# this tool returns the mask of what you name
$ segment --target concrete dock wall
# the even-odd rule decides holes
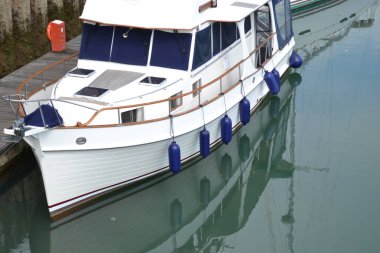
[[[46,32],[47,23],[58,18],[66,22],[66,37],[68,41],[81,34],[81,22],[79,18],[86,0],[0,0],[0,78],[6,76],[22,66],[46,53],[50,50],[50,41],[47,39]]]
[[[64,4],[71,5],[77,9],[81,9],[85,1],[86,0],[2,0],[2,2],[0,5],[0,38],[4,38],[6,34],[12,34],[15,27],[21,29],[27,29],[28,25],[34,20],[35,20],[37,16],[42,18],[45,24],[49,15],[49,10],[53,8],[62,8]]]

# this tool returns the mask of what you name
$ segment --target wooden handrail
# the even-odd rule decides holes
[[[75,54],[69,56],[65,58],[51,64],[47,66],[36,72],[22,82],[16,90],[16,94],[20,94],[22,90],[28,82],[37,76],[56,66],[69,60],[79,55],[79,53],[75,53]],[[34,91],[30,92],[33,93]],[[26,93],[25,95],[27,95]]]
[[[84,123],[78,122],[77,125],[79,127],[87,127],[101,112],[105,111],[116,110],[140,107],[157,104],[167,102],[181,98],[185,97],[192,94],[202,90],[206,88],[220,80],[229,74],[237,68],[243,63],[249,59],[250,59],[253,54],[257,53],[259,49],[265,45],[274,37],[275,33],[272,33],[267,39],[253,50],[246,58],[241,60],[233,66],[228,70],[218,77],[203,85],[189,92],[184,93],[181,95],[160,100],[149,102],[137,104],[123,106],[111,107],[103,108],[94,113],[94,114],[88,121]],[[237,85],[238,85],[240,81],[239,82],[226,91],[228,92]],[[172,115],[173,117],[178,116],[176,115]],[[220,95],[218,94],[215,98],[216,98]]]

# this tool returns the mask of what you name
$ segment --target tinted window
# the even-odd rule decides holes
[[[121,113],[121,117],[122,123],[137,122],[137,109],[133,109],[135,110],[128,111]]]
[[[221,23],[222,42],[222,50],[223,50],[235,42],[237,38],[237,28],[235,23]]]
[[[196,33],[194,51],[193,64],[192,69],[196,69],[197,68],[211,59],[211,28],[210,26]]]
[[[251,29],[251,21],[250,16],[248,16],[245,18],[245,22],[244,27],[245,33],[249,32]]]
[[[156,30],[155,29],[154,34],[151,61],[151,66],[156,66],[177,69],[184,70],[188,70],[190,49],[192,35],[189,33],[167,32]]]
[[[182,106],[183,102],[182,98],[181,95],[182,97],[182,92],[180,92],[172,96],[171,97],[171,98],[178,97],[180,97],[172,100],[170,100],[169,105],[169,110],[171,111],[175,110],[181,106]]]

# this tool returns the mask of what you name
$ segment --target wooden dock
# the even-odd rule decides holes
[[[16,88],[26,79],[38,71],[51,64],[65,58],[78,52],[79,50],[81,37],[80,36],[67,43],[67,49],[59,53],[50,52],[37,59],[7,76],[1,79],[0,80],[0,96],[15,94],[16,92]],[[16,118],[15,114],[7,101],[0,99],[0,168],[4,166],[7,162],[11,160],[21,152],[26,145],[22,142],[17,145],[7,140],[7,136],[3,133],[3,129],[12,125],[12,123]]]

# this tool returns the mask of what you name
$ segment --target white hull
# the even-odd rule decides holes
[[[265,159],[258,155],[263,149],[269,154],[269,149],[262,148],[268,140],[262,134],[271,122],[276,121],[279,128],[286,128],[289,117],[288,109],[289,101],[292,96],[292,89],[288,83],[284,90],[279,94],[281,103],[279,116],[274,120],[271,116],[271,105],[267,104],[254,114],[250,123],[238,132],[229,145],[218,148],[210,157],[199,162],[179,175],[165,179],[157,178],[161,183],[148,187],[144,185],[135,192],[124,191],[86,209],[53,224],[50,232],[51,252],[57,252],[63,245],[68,252],[105,252],[110,239],[114,248],[123,249],[127,248],[131,252],[172,252],[182,247],[201,230],[205,239],[199,244],[204,245],[211,241],[215,233],[207,231],[207,220],[215,218],[215,222],[220,224],[226,221],[226,216],[231,215],[228,209],[239,209],[234,203],[240,203],[241,211],[240,223],[231,230],[235,231],[243,226],[246,219],[252,212],[251,208],[247,211],[247,200],[254,202],[253,196],[258,199],[268,181],[275,166],[263,167],[258,166],[258,160]],[[175,234],[176,244],[173,246],[173,227],[171,205],[175,200],[181,202],[181,221]],[[210,181],[210,200],[206,205],[202,202],[200,184],[204,178]],[[231,159],[231,170],[228,176],[223,173],[221,162],[223,155],[228,155]],[[240,144],[241,136],[249,139],[249,152],[245,160],[239,156],[243,148]],[[284,139],[275,142],[277,146],[273,146],[272,150],[281,150],[280,146],[285,143]],[[232,196],[237,201],[232,203],[227,200]],[[274,132],[280,134],[285,129]],[[273,158],[264,155],[269,161]],[[98,238],[95,243],[92,238]],[[252,185],[247,187],[250,180]],[[256,205],[248,205],[252,208]]]
[[[55,129],[24,138],[33,149],[40,165],[44,182],[49,210],[53,215],[79,204],[97,195],[161,172],[168,171],[168,148],[172,140],[170,133],[170,119],[130,126],[60,129]],[[210,133],[210,142],[214,145],[220,141],[220,119],[225,115],[225,107],[235,129],[240,124],[239,113],[239,103],[242,98],[241,87],[237,86],[222,97],[204,107],[204,113],[206,124],[206,128]],[[203,126],[203,114],[201,108],[173,119],[174,138],[181,149],[181,158],[182,164],[199,155],[199,133]],[[253,109],[268,93],[267,85],[263,80],[263,73],[258,71],[250,78],[244,79],[244,89]],[[293,40],[282,50],[277,52],[266,68],[270,69],[277,68],[281,75],[288,69],[288,60],[294,44]],[[86,145],[77,145],[75,141],[78,137],[85,137],[87,141]]]

